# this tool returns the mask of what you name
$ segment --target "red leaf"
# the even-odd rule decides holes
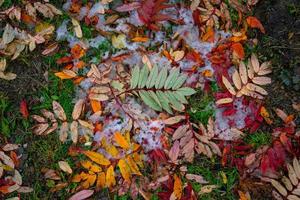
[[[27,109],[27,104],[26,100],[22,100],[20,104],[20,113],[22,114],[23,118],[27,119],[29,115],[28,108]]]
[[[149,29],[156,31],[160,30],[159,29],[157,22],[169,20],[173,19],[167,15],[161,14],[160,11],[173,6],[164,3],[169,2],[166,0],[143,0],[140,7],[138,10],[138,15],[141,21],[148,26]]]
[[[251,16],[249,16],[246,20],[248,24],[251,28],[256,28],[261,29],[259,30],[263,33],[265,33],[265,30],[263,26],[259,20],[255,17]]]

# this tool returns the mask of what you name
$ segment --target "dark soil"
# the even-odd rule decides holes
[[[256,15],[263,24],[266,30],[266,35],[259,35],[258,53],[263,56],[264,59],[272,61],[273,72],[272,77],[273,82],[269,90],[270,95],[267,100],[267,104],[273,108],[280,108],[285,110],[288,112],[294,112],[292,105],[293,102],[300,102],[300,0],[288,0],[284,1],[278,0],[267,0],[260,3],[255,11]]]
[[[13,104],[18,105],[21,100],[26,96],[28,96],[36,92],[46,84],[46,78],[45,73],[50,66],[45,65],[42,61],[41,55],[38,53],[34,53],[34,55],[26,56],[26,57],[22,55],[15,61],[8,62],[8,66],[7,71],[9,71],[17,74],[17,78],[11,81],[7,81],[0,78],[0,91],[3,95],[8,97]]]

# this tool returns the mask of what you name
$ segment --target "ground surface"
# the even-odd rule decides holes
[[[72,84],[64,83],[53,75],[52,67],[53,63],[51,60],[42,58],[37,51],[36,54],[21,57],[9,67],[12,71],[18,74],[18,78],[9,82],[0,79],[0,113],[2,116],[0,142],[22,143],[24,147],[19,150],[24,152],[24,156],[22,157],[21,172],[23,176],[23,181],[34,188],[34,192],[24,197],[24,199],[64,199],[68,196],[68,192],[72,187],[54,194],[50,192],[51,182],[45,184],[45,180],[41,171],[44,167],[55,168],[54,163],[62,159],[72,159],[67,156],[68,143],[62,145],[59,143],[58,136],[53,134],[46,137],[39,137],[32,134],[30,129],[31,124],[20,116],[18,109],[18,105],[23,98],[26,98],[31,112],[36,112],[41,108],[49,108],[52,100],[60,99],[67,106],[71,101],[73,93],[73,88]],[[273,82],[269,90],[266,107],[273,108],[283,108],[290,112],[294,112],[291,106],[293,102],[299,102],[300,98],[300,2],[296,0],[290,0],[284,1],[276,0],[266,1],[260,2],[255,10],[255,14],[262,22],[266,30],[266,35],[258,35],[259,41],[257,52],[264,60],[271,60],[273,64]],[[219,191],[215,192],[202,199],[236,199],[236,188],[239,187],[249,191],[253,200],[263,200],[271,199],[270,193],[270,188],[266,185],[256,184],[256,180],[252,179],[243,179],[239,180],[236,169],[227,168],[222,168],[228,179],[227,183],[222,183],[222,176],[219,172],[220,168],[220,163],[213,163],[201,157],[192,165],[188,167],[191,172],[199,172],[212,183],[221,185]],[[202,109],[197,99],[193,99],[191,110],[196,110],[191,120],[198,120],[203,117],[200,113]],[[110,199],[109,194],[103,191],[103,196],[95,197],[95,199]],[[50,99],[40,106],[40,98]],[[300,117],[297,117],[295,122],[300,125]],[[71,112],[72,106],[71,104],[68,111]],[[114,199],[127,199],[127,197],[119,198]],[[264,129],[270,130],[268,126]]]

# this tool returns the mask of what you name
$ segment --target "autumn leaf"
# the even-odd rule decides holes
[[[102,154],[96,152],[90,151],[83,151],[83,155],[84,154],[88,157],[93,161],[100,165],[102,165],[107,166],[111,164],[109,160],[105,158]]]
[[[244,49],[241,43],[234,43],[234,45],[233,43],[231,47],[233,51],[236,55],[237,55],[239,59],[244,59],[245,55]]]
[[[72,170],[69,164],[65,161],[59,161],[58,163],[61,170],[70,174],[72,174],[73,171]]]
[[[129,149],[130,147],[130,145],[123,135],[119,132],[116,132],[114,135],[114,139],[119,146],[125,149]]]
[[[174,179],[174,183],[173,192],[176,198],[177,199],[181,199],[183,190],[183,187],[181,179],[175,174],[173,177]]]
[[[23,117],[23,118],[27,119],[29,115],[27,104],[26,100],[23,99],[20,104],[20,111]]]
[[[101,102],[99,101],[94,100],[90,100],[91,106],[94,113],[98,112],[102,110]]]
[[[93,195],[94,191],[95,190],[82,190],[78,192],[71,196],[69,200],[83,200],[88,198]]]
[[[114,171],[114,167],[112,165],[107,169],[106,174],[106,186],[110,188],[111,187],[115,185],[116,183]]]
[[[251,16],[248,16],[246,20],[248,25],[252,28],[257,28],[263,33],[265,33],[265,30],[263,26],[259,20],[255,17]]]
[[[79,44],[75,44],[71,49],[71,54],[74,59],[78,59],[84,56],[85,54],[85,49],[82,48]]]
[[[131,177],[130,173],[131,175],[130,169],[125,160],[124,159],[120,159],[118,163],[118,166],[120,170],[121,174],[124,179],[125,180],[129,182],[130,182],[130,177]]]

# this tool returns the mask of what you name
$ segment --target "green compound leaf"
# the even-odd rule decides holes
[[[191,95],[195,93],[195,90],[189,87],[182,87],[187,79],[187,75],[180,73],[180,68],[173,68],[169,71],[167,67],[163,67],[160,71],[156,64],[150,71],[145,64],[141,70],[137,65],[132,71],[132,74],[130,82],[131,84],[131,92],[136,95],[139,96],[144,103],[153,109],[157,111],[161,111],[163,110],[171,114],[173,114],[172,108],[177,111],[181,112],[184,111],[185,106],[183,105],[188,103],[186,97]]]

